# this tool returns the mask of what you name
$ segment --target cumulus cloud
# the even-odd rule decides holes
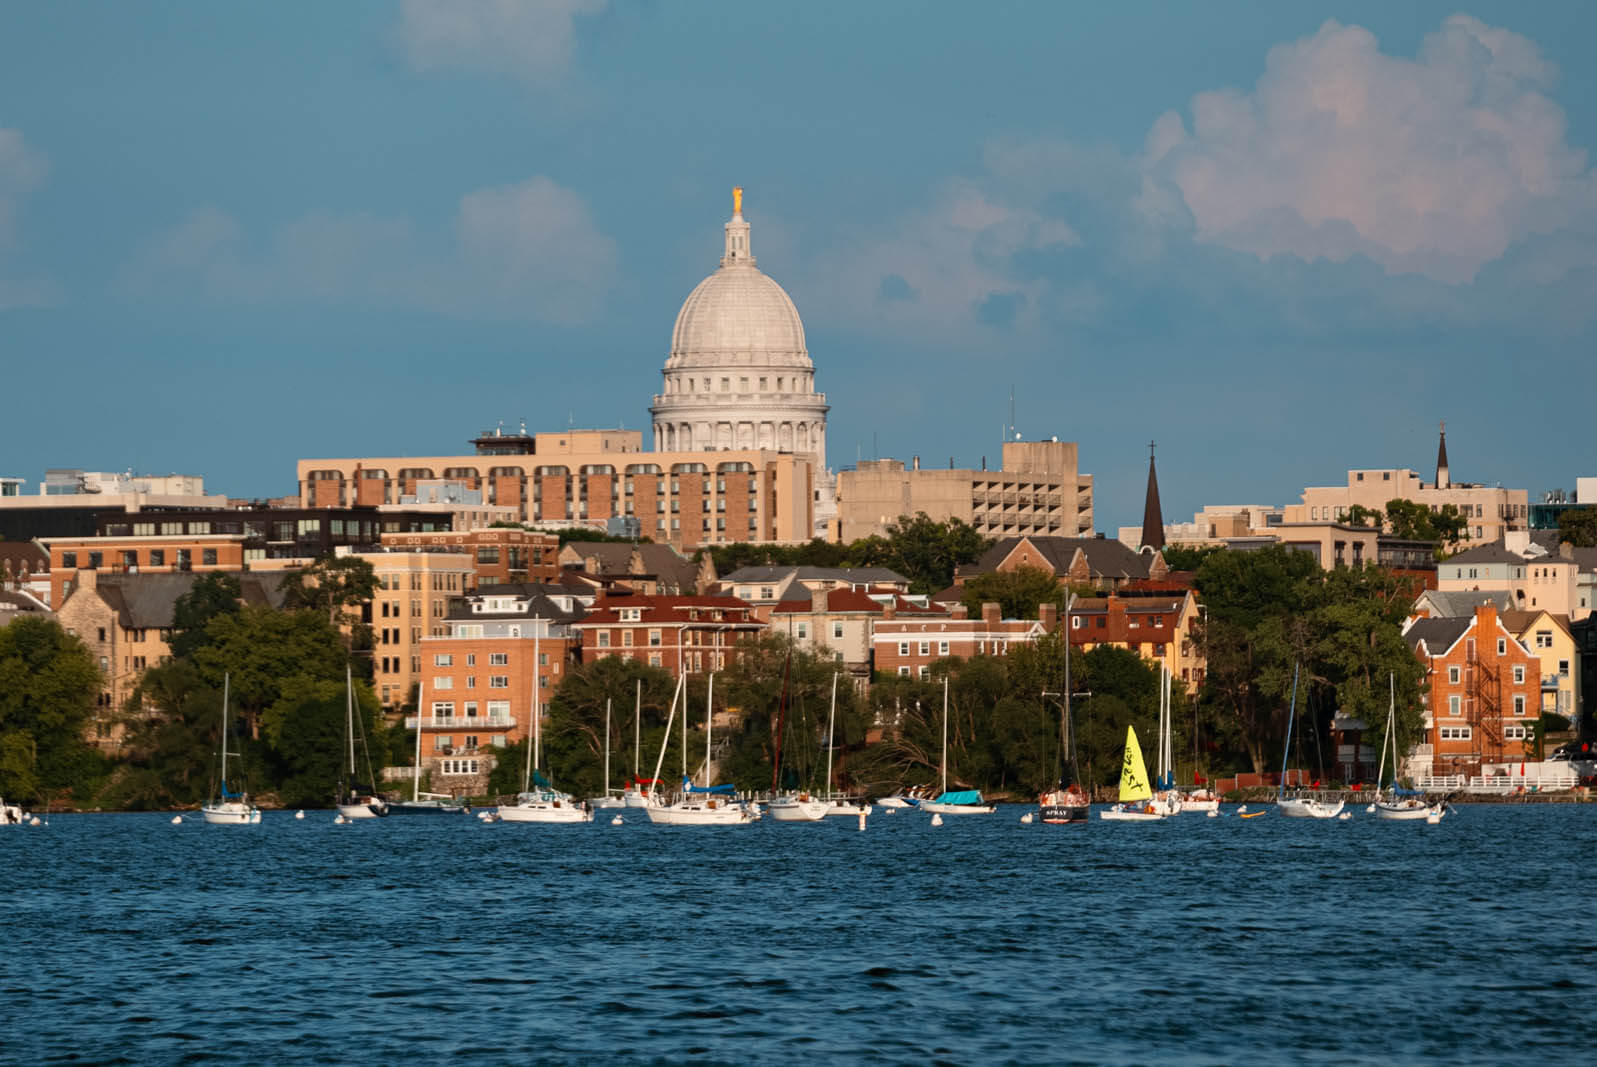
[[[14,276],[15,268],[6,261],[18,248],[17,219],[21,203],[26,195],[44,184],[50,170],[48,158],[27,144],[20,130],[0,127],[0,310],[49,304],[58,301],[59,294],[54,283],[41,279]]]
[[[575,17],[598,14],[606,8],[603,0],[404,0],[396,33],[401,48],[410,64],[417,70],[473,69],[508,75],[530,81],[552,80],[567,72],[575,52]]]
[[[1414,59],[1383,54],[1370,31],[1329,21],[1314,35],[1271,49],[1264,74],[1250,92],[1221,90],[1199,93],[1190,102],[1191,126],[1173,111],[1159,118],[1147,135],[1144,164],[1153,181],[1173,183],[1191,216],[1198,239],[1266,258],[1279,254],[1340,262],[1362,254],[1392,273],[1417,273],[1448,283],[1468,282],[1518,240],[1557,229],[1594,211],[1592,180],[1584,154],[1567,144],[1564,112],[1548,95],[1557,73],[1532,41],[1458,14],[1426,38]]]
[[[537,176],[515,185],[472,191],[460,199],[447,232],[430,233],[404,218],[314,213],[253,240],[236,218],[216,207],[199,208],[173,228],[150,239],[120,273],[119,288],[126,296],[143,299],[175,293],[203,293],[211,299],[250,303],[309,302],[349,306],[415,308],[455,317],[536,320],[564,324],[581,323],[595,316],[615,276],[617,257],[615,243],[598,229],[582,197],[545,177]]]

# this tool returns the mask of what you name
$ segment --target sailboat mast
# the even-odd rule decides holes
[[[1066,772],[1074,777],[1076,773],[1072,749],[1073,741],[1071,730],[1071,691],[1072,687],[1071,668],[1072,623],[1071,614],[1075,596],[1067,593],[1064,632],[1064,692],[1063,713],[1061,727],[1061,749]]]
[[[221,746],[222,754],[220,775],[221,779],[221,791],[223,800],[227,799],[227,767],[229,724],[229,701],[230,673],[224,673],[224,695],[222,709],[222,742]]]
[[[635,725],[635,744],[633,768],[633,776],[636,780],[640,770],[639,764],[641,752],[641,695],[642,681],[640,677],[636,682],[635,709],[634,721]]]
[[[949,679],[945,674],[943,702],[942,745],[941,770],[942,792],[947,793],[947,746],[948,724],[948,695]]]
[[[607,796],[610,792],[609,782],[610,768],[611,726],[612,702],[607,696],[604,747],[604,789]]]
[[[648,796],[651,803],[657,802],[659,798],[659,792],[654,783],[658,782],[669,741],[671,728],[674,722],[677,706],[678,697],[682,692],[685,680],[685,676],[679,678],[677,686],[674,691],[667,722],[662,737],[662,741],[656,767],[651,782]]]
[[[424,711],[425,703],[424,699],[425,681],[418,682],[417,723],[415,757],[413,773],[413,802],[419,801],[419,790],[422,728],[424,720]]]
[[[712,750],[711,737],[713,714],[713,688],[714,672],[710,672],[707,682],[706,718],[706,758],[704,768],[705,788],[709,788],[712,784],[711,775],[711,756]]]
[[[1290,746],[1293,724],[1295,717],[1295,706],[1298,683],[1299,665],[1295,663],[1292,691],[1286,735],[1284,744],[1281,777],[1278,787],[1278,801],[1284,799],[1287,766],[1290,750]]]
[[[352,684],[352,668],[346,664],[346,731],[348,735],[350,781],[352,788],[356,777],[356,768],[354,734],[354,708]]]
[[[833,754],[833,743],[835,724],[836,698],[838,673],[834,672],[831,694],[831,704],[829,714],[826,783],[828,794],[833,792],[832,776]]]
[[[778,715],[774,744],[773,765],[771,792],[774,797],[778,789],[781,767],[782,747],[785,730],[785,717],[788,703],[792,653],[790,647],[785,660],[783,684],[779,698]]]
[[[532,758],[535,765],[541,766],[541,719],[540,698],[540,619],[535,615],[533,622],[534,628],[534,648],[532,678],[533,693],[532,706],[533,730],[533,751]]]

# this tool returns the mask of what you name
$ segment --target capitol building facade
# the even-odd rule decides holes
[[[709,543],[750,542],[793,543],[828,534],[836,514],[836,479],[826,465],[827,396],[815,390],[815,374],[798,310],[782,287],[757,268],[738,188],[731,219],[724,224],[724,248],[719,267],[688,294],[676,319],[660,391],[651,405],[653,451],[646,451],[641,430],[485,431],[472,441],[475,454],[450,456],[378,456],[353,459],[301,459],[297,465],[302,507],[398,506],[443,482],[455,493],[479,494],[482,505],[507,509],[500,517],[547,528],[583,525],[621,530],[686,549]]]

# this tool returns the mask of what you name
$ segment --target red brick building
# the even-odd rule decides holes
[[[1459,618],[1423,618],[1412,621],[1404,633],[1408,643],[1427,668],[1428,704],[1426,711],[1433,775],[1478,775],[1489,774],[1488,765],[1523,761],[1534,738],[1534,725],[1540,713],[1540,662],[1503,624],[1494,603],[1478,605],[1473,615]]]
[[[585,664],[607,656],[626,656],[649,665],[661,667],[676,675],[724,670],[736,660],[738,641],[762,633],[765,628],[747,602],[731,596],[632,596],[607,597],[596,601],[588,615],[572,627],[580,635],[581,659]]]
[[[1057,608],[1050,604],[1041,605],[1037,620],[1001,619],[999,604],[986,602],[979,617],[970,617],[964,606],[956,606],[950,615],[936,618],[884,617],[875,623],[872,642],[877,674],[927,677],[932,662],[947,657],[967,659],[980,655],[1005,656],[1013,645],[1034,643],[1040,635],[1058,626]]]
[[[558,537],[552,534],[509,527],[486,527],[467,531],[441,531],[385,533],[380,536],[383,546],[412,551],[452,551],[466,554],[474,563],[474,587],[527,582],[539,583],[558,581],[560,573]]]

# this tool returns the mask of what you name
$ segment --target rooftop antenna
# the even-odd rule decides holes
[[[1018,440],[1019,436],[1016,432],[1015,393],[1013,383],[1010,392],[1010,404],[1009,433],[1006,437],[1011,436]]]

